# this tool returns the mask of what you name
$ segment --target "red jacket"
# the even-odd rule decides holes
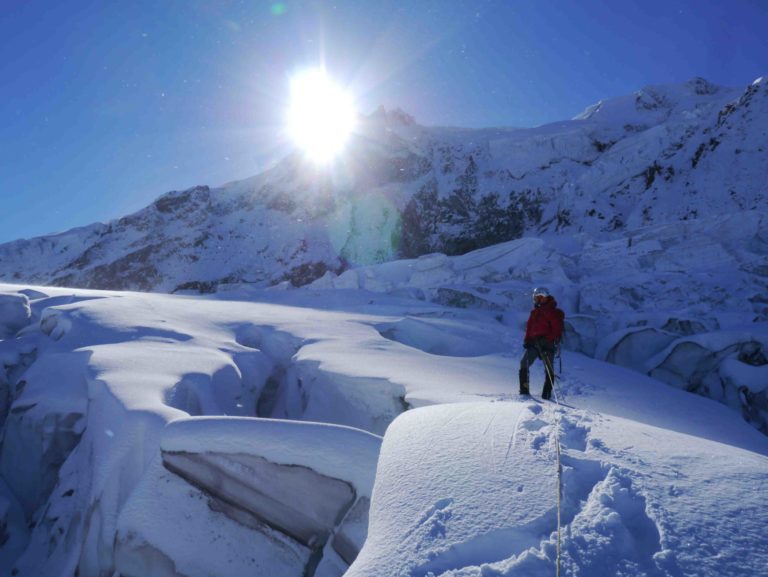
[[[532,341],[538,337],[543,337],[550,343],[554,345],[561,337],[563,333],[565,316],[563,311],[558,308],[556,301],[551,295],[541,304],[533,308],[528,319],[524,341],[526,344]]]

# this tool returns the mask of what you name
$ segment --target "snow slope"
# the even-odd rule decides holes
[[[768,474],[768,439],[726,406],[676,389],[650,377],[570,351],[564,352],[558,404],[517,397],[515,377],[521,348],[518,320],[499,321],[499,311],[453,308],[394,291],[390,294],[364,289],[244,290],[205,297],[2,285],[2,320],[9,337],[0,342],[3,435],[0,451],[0,572],[17,575],[144,576],[244,575],[552,575],[555,570],[557,486],[556,439],[562,448],[562,568],[572,575],[759,575],[768,564],[763,538],[768,509],[759,488]],[[406,261],[377,274],[391,284],[414,265]],[[463,260],[468,269],[483,270],[488,254],[482,251]],[[544,379],[539,364],[532,369],[533,393]]]
[[[768,91],[765,78],[740,91],[716,86],[698,78],[681,85],[647,87],[632,94],[595,104],[573,120],[530,129],[423,128],[401,111],[380,110],[361,122],[362,130],[344,161],[330,173],[319,172],[293,155],[262,175],[216,188],[201,187],[168,193],[141,211],[113,222],[0,246],[0,278],[15,282],[186,293],[243,291],[283,283],[345,290],[358,288],[453,306],[495,311],[511,326],[521,322],[505,311],[526,309],[529,284],[542,282],[557,292],[569,311],[568,345],[571,349],[636,370],[729,405],[762,431],[768,432],[764,331],[753,329],[768,319],[768,227],[766,223]],[[16,320],[7,317],[5,334],[12,334],[27,317],[21,307]],[[473,257],[447,257],[485,246],[482,266]],[[405,268],[393,258],[418,256]],[[394,324],[385,330],[397,335],[402,330]]]
[[[0,246],[0,278],[21,284],[0,287],[0,575],[164,577],[257,574],[331,577],[341,575],[552,575],[557,561],[557,494],[561,490],[560,564],[566,575],[760,575],[768,564],[764,535],[768,512],[760,488],[768,471],[768,403],[768,229],[766,222],[768,87],[762,78],[742,92],[695,80],[683,85],[651,87],[592,107],[573,120],[527,130],[423,128],[402,112],[379,111],[363,122],[363,132],[338,170],[319,174],[294,155],[258,177],[212,189],[204,187],[166,194],[140,212],[112,222]],[[514,396],[522,331],[533,285],[551,288],[568,315],[558,405]],[[544,375],[534,366],[533,392]],[[131,293],[126,288],[182,294]]]
[[[406,295],[429,302],[490,312],[508,325],[522,329],[527,313],[531,286],[542,284],[554,291],[567,313],[566,348],[648,374],[671,385],[712,398],[730,406],[763,432],[768,433],[768,390],[766,325],[768,314],[764,299],[768,291],[765,265],[768,254],[768,225],[765,212],[752,211],[710,219],[644,227],[602,242],[584,234],[527,238],[500,244],[457,257],[434,254],[408,260],[350,270],[338,276],[329,273],[308,287],[314,291],[361,289],[389,295]],[[409,327],[407,344],[430,351],[443,340],[425,326],[417,331],[410,320],[391,327],[390,331],[396,338],[400,327]],[[460,345],[453,349],[474,350],[473,345]],[[705,232],[717,228],[717,237]]]

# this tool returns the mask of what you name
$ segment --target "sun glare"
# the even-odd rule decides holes
[[[355,125],[356,119],[356,112],[352,98],[344,91],[330,80],[322,70],[311,70],[296,76],[291,80],[291,101],[288,113],[288,130],[292,139],[310,158],[319,163],[331,162],[344,147]]]

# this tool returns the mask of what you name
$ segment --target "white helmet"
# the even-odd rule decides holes
[[[538,287],[533,290],[532,297],[534,302],[541,301],[545,299],[550,296],[549,290],[545,287]]]

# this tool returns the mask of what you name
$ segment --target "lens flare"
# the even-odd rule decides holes
[[[291,82],[291,104],[288,112],[287,127],[290,135],[294,141],[310,158],[319,163],[326,163],[334,159],[344,147],[355,125],[357,115],[352,98],[328,78],[323,70],[311,70],[295,76]]]

